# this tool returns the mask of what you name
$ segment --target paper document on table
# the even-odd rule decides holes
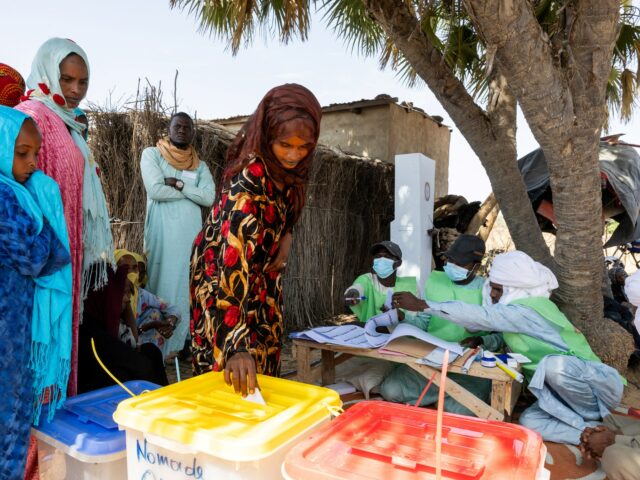
[[[371,318],[367,323],[364,328],[358,325],[351,325],[319,327],[302,332],[295,332],[290,335],[291,338],[314,341],[320,343],[333,344],[357,348],[380,348],[401,337],[413,337],[428,344],[448,350],[454,354],[461,355],[464,349],[458,343],[445,341],[420,329],[414,325],[398,322],[396,309],[394,309]],[[393,328],[393,332],[389,334],[376,332],[376,328],[384,326]]]
[[[343,325],[341,326],[333,326],[319,327],[302,332],[297,332],[291,333],[290,337],[305,340],[309,340],[321,343],[333,344],[357,348],[373,348],[367,341],[364,328],[357,325]]]
[[[415,362],[422,364],[434,367],[440,368],[443,364],[445,348],[437,347],[430,353],[422,358],[419,359]],[[453,363],[459,356],[458,354],[450,352],[448,360],[448,364]]]
[[[531,363],[530,359],[524,355],[517,353],[510,352],[506,354],[512,358],[516,360],[518,363],[522,364]]]
[[[400,322],[389,336],[385,343],[386,344],[397,338],[407,336],[413,337],[428,343],[447,350],[458,355],[462,354],[464,347],[457,343],[443,340],[411,324]]]
[[[434,349],[439,348],[416,338],[409,336],[404,336],[393,339],[383,346],[379,348],[379,352],[392,355],[400,355],[413,357],[417,359],[422,358],[431,353]]]

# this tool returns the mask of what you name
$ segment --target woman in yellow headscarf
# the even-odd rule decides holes
[[[138,264],[138,270],[139,278],[138,282],[140,288],[146,288],[148,280],[147,264],[147,260],[145,256],[131,251],[131,254],[136,260]]]
[[[131,291],[131,307],[137,328],[135,335],[138,344],[151,343],[157,346],[161,351],[164,357],[171,352],[166,351],[166,339],[171,337],[176,326],[180,320],[180,315],[177,308],[141,287],[139,279],[141,275],[139,265],[145,261],[142,256],[124,249],[117,249],[114,254],[118,267],[128,269],[128,278],[132,286]]]
[[[125,268],[129,270],[127,277],[131,283],[131,308],[135,318],[137,314],[138,293],[139,281],[139,268],[136,259],[132,253],[125,249],[115,249],[114,254],[115,260],[118,268]],[[134,261],[132,261],[127,257],[132,257]]]

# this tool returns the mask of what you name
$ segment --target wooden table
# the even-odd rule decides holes
[[[492,384],[491,397],[491,405],[487,404],[449,378],[446,383],[446,393],[473,412],[481,418],[503,421],[509,419],[521,390],[522,385],[498,368],[486,368],[481,366],[479,362],[474,362],[467,375],[491,380]],[[311,367],[311,351],[315,349],[321,350],[322,357],[321,374],[322,384],[327,385],[335,383],[335,377],[336,353],[380,359],[396,363],[406,364],[420,373],[428,379],[440,369],[416,363],[416,357],[397,355],[383,353],[376,349],[362,349],[295,339],[293,343],[296,349],[298,380],[305,383],[313,383],[313,373]],[[448,372],[462,374],[462,366],[468,356],[461,356],[449,365]],[[433,383],[439,387],[440,381],[440,375],[436,374]]]

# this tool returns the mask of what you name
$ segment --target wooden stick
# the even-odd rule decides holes
[[[429,381],[423,390],[414,406],[419,407],[421,402],[434,380],[437,373],[437,372],[434,371]]]
[[[442,476],[441,467],[442,431],[442,421],[444,405],[446,382],[446,378],[449,356],[449,350],[445,350],[442,367],[440,385],[438,405],[437,416],[436,445],[436,476],[437,480],[441,480]]]

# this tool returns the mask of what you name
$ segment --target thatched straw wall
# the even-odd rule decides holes
[[[292,329],[318,324],[328,317],[343,312],[343,291],[357,275],[368,269],[368,247],[374,242],[388,237],[390,221],[393,217],[393,165],[352,156],[324,147],[318,147],[305,210],[294,232],[295,240],[284,281],[286,327]],[[116,246],[142,252],[146,197],[140,173],[139,161],[142,150],[156,142],[166,129],[167,117],[159,112],[157,106],[143,103],[130,112],[121,113],[94,111],[91,115],[90,143],[96,159],[102,170],[102,178],[111,214],[114,218],[113,229]],[[226,149],[233,137],[231,133],[216,123],[197,121],[196,146],[201,157],[209,166],[215,179],[219,179]]]

